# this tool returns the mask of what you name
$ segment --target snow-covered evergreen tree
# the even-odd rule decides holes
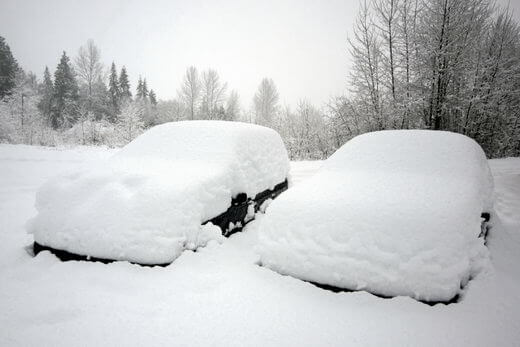
[[[114,62],[112,62],[109,78],[108,92],[110,100],[111,108],[111,116],[110,120],[113,121],[117,118],[117,116],[120,112],[120,98],[121,93],[119,83],[119,79],[118,79],[116,67]]]
[[[144,100],[147,99],[149,93],[147,84],[146,79],[142,79],[140,75],[139,77],[138,84],[136,88],[136,99],[140,100]]]
[[[54,129],[57,129],[64,126],[70,126],[76,121],[79,114],[78,99],[79,101],[79,89],[72,66],[70,64],[70,60],[64,51],[61,58],[54,75],[54,105],[51,117],[51,124]]]
[[[141,92],[139,97],[142,99],[146,99],[149,95],[149,93],[146,78],[144,78],[141,85]]]
[[[16,60],[13,56],[9,46],[5,41],[4,37],[0,36],[0,100],[5,96],[10,94],[16,83],[16,76],[20,69]]]
[[[122,102],[126,102],[132,98],[131,88],[128,75],[125,66],[123,66],[120,73],[119,78],[119,83],[120,99]]]
[[[150,89],[149,96],[149,100],[152,107],[156,107],[157,105],[157,100],[155,92],[154,93],[153,89]]]
[[[53,103],[54,87],[48,67],[46,66],[44,71],[43,82],[40,88],[41,99],[38,105],[38,108],[42,114],[42,115],[47,122],[50,122]]]

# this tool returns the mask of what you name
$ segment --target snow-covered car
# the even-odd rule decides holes
[[[289,162],[286,150],[278,133],[266,127],[238,122],[210,121],[185,121],[159,125],[142,134],[105,162],[95,167],[54,178],[41,187],[36,198],[37,215],[28,224],[28,231],[34,235],[34,251],[50,250],[64,260],[86,258],[103,261],[124,260],[141,264],[169,264],[185,249],[195,249],[214,239],[218,240],[238,230],[251,219],[265,200],[274,198],[288,187]]]
[[[484,152],[476,142],[465,136],[453,133],[436,131],[402,130],[369,133],[355,137],[335,152],[312,177],[289,190],[269,206],[259,225],[259,250],[261,264],[278,272],[334,289],[363,290],[385,297],[408,296],[427,302],[449,302],[456,299],[469,279],[477,273],[488,258],[481,227],[484,220],[492,215],[493,199],[493,181]]]

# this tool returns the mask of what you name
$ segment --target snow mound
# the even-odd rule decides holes
[[[278,272],[313,282],[354,290],[365,290],[384,296],[407,295],[424,301],[448,301],[457,295],[467,280],[476,273],[487,258],[487,251],[481,238],[481,212],[491,212],[493,201],[493,181],[484,153],[477,143],[463,135],[437,131],[402,130],[369,133],[356,137],[337,150],[323,165],[318,173],[273,201],[261,222],[258,248],[262,264]]]
[[[272,188],[286,179],[289,169],[287,154],[279,135],[272,129],[250,124],[219,121],[185,121],[156,126],[140,136],[101,165],[51,179],[37,192],[36,207],[39,214],[28,223],[28,231],[34,234],[35,241],[46,246],[78,254],[101,258],[130,261],[147,264],[170,263],[185,249],[195,249],[214,239],[219,240],[221,236],[218,227],[201,226],[202,223],[226,211],[233,197],[240,193],[252,196],[261,191]]]

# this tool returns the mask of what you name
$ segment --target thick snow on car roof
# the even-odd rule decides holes
[[[289,170],[289,162],[285,148],[278,134],[272,129],[244,123],[216,121],[185,121],[156,126],[137,138],[102,165],[57,177],[44,184],[37,195],[36,207],[39,214],[29,223],[28,230],[34,234],[35,241],[46,246],[75,253],[99,258],[120,259],[152,264],[172,262],[186,248],[194,249],[220,236],[220,230],[216,227],[207,226],[201,227],[201,223],[222,213],[230,206],[232,197],[239,193],[246,193],[252,196],[285,180]]]
[[[481,230],[481,213],[492,208],[493,183],[485,155],[477,143],[465,136],[447,132],[406,130],[408,131],[387,131],[364,134],[349,141],[328,159],[317,174],[281,196],[270,205],[261,223],[260,244],[259,249],[262,264],[279,272],[313,282],[354,290],[363,289],[385,296],[408,295],[425,301],[447,301],[458,294],[462,285],[478,270],[480,261],[486,258],[487,251],[479,234]]]
[[[233,168],[234,181],[231,186],[234,194],[244,192],[252,195],[269,188],[285,180],[289,169],[289,163],[287,153],[279,134],[272,129],[248,123],[221,121],[179,121],[165,124],[152,128],[134,140],[114,156],[115,161],[126,163],[135,161],[148,160],[157,160],[171,163],[175,163],[174,171],[182,170],[185,163],[188,168],[194,168],[198,170],[200,165],[216,170]],[[146,170],[146,166],[141,166],[137,163],[136,169]]]

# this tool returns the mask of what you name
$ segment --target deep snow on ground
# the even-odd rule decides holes
[[[243,233],[236,234],[220,245],[213,243],[198,252],[185,252],[169,267],[143,267],[123,262],[108,264],[81,262],[62,262],[47,252],[31,258],[26,249],[33,239],[25,233],[25,222],[35,214],[34,203],[36,188],[49,177],[107,157],[114,152],[96,148],[81,148],[62,150],[24,146],[0,145],[0,345],[240,345],[313,345],[328,345],[515,346],[520,340],[520,206],[520,158],[513,158],[489,161],[495,178],[497,219],[489,238],[492,265],[471,281],[461,302],[456,304],[429,306],[407,297],[381,299],[365,292],[345,293],[332,293],[296,279],[278,274],[255,264],[258,258],[255,252],[258,221],[252,222]],[[297,185],[320,166],[317,162],[292,163],[293,184]]]

